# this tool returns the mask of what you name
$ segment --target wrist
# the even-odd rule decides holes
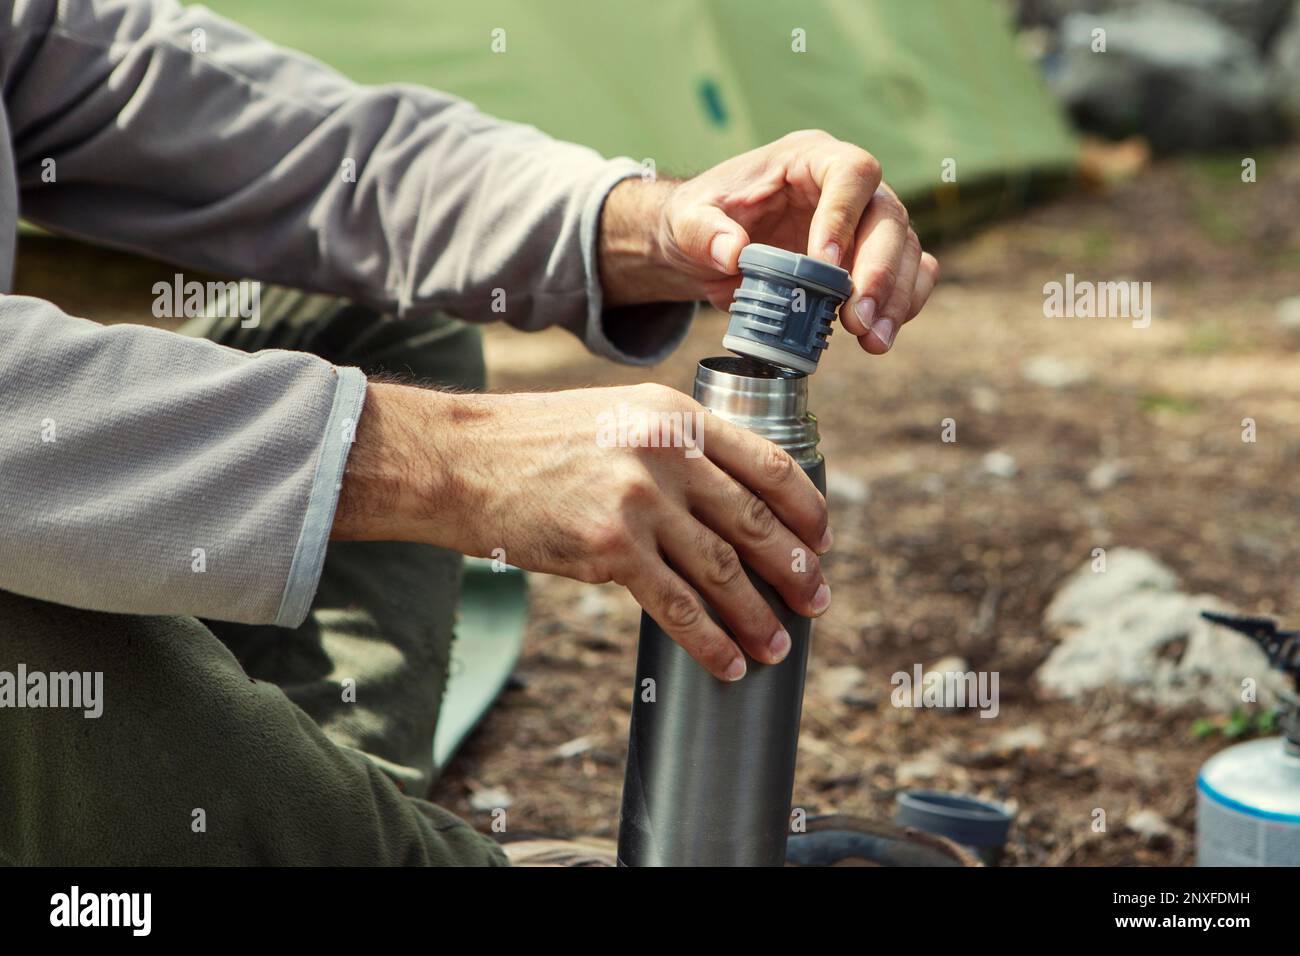
[[[670,241],[667,220],[668,202],[677,181],[630,178],[619,182],[609,193],[602,210],[599,243],[599,270],[605,305],[614,306],[669,301],[689,301],[704,298],[705,292],[702,282],[675,267],[669,255]]]
[[[476,397],[384,382],[371,382],[346,468],[331,533],[331,539],[409,541],[452,546],[457,543],[460,522],[468,507],[460,500],[464,490],[453,469],[468,449],[459,450],[454,459],[441,444],[458,421],[476,414],[471,405]]]

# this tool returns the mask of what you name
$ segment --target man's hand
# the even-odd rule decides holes
[[[740,280],[737,259],[748,242],[760,242],[804,253],[850,270],[855,290],[840,312],[844,326],[868,353],[881,354],[891,347],[900,327],[922,309],[939,276],[936,258],[922,251],[903,204],[883,182],[879,163],[868,152],[818,131],[800,131],[723,163],[685,182],[623,182],[610,193],[602,220],[601,279],[610,305],[670,299],[704,298],[725,311]]]
[[[774,664],[788,654],[791,639],[741,568],[742,558],[800,615],[819,616],[831,600],[817,557],[831,547],[825,500],[790,456],[770,442],[711,415],[686,395],[658,385],[505,395],[453,394],[385,383],[371,383],[332,528],[336,539],[421,541],[473,555],[501,557],[508,564],[594,583],[622,583],[672,638],[718,678],[735,681],[745,674],[744,656],[704,609],[707,600],[754,659]],[[688,447],[632,447],[602,439],[602,421],[635,420],[640,413],[660,421],[665,416],[697,416]]]

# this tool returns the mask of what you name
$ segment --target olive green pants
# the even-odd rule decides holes
[[[498,845],[450,813],[422,799],[433,777],[432,742],[449,666],[462,557],[443,549],[408,543],[332,542],[311,613],[299,629],[234,624],[183,617],[146,617],[81,611],[0,591],[0,672],[102,672],[103,714],[94,720],[68,708],[0,709],[0,862],[23,865],[460,865],[505,863]],[[395,322],[336,299],[277,289],[264,292],[260,325],[242,330],[238,320],[193,320],[182,330],[246,350],[282,348],[314,352],[335,363],[468,388],[482,388],[484,373],[479,330],[445,316]]]

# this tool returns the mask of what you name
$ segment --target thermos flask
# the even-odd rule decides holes
[[[781,663],[769,666],[747,658],[747,676],[732,684],[715,679],[643,612],[618,843],[618,862],[627,866],[780,866],[785,862],[802,701],[811,634],[811,621],[792,612],[770,586],[750,572],[749,576],[791,637],[792,649]],[[836,310],[851,288],[847,272],[770,246],[749,246],[740,256],[744,280],[736,295],[725,345],[739,355],[709,358],[699,362],[693,396],[714,415],[764,436],[786,450],[825,493],[825,465],[818,448],[817,421],[808,410],[808,372],[815,368]]]

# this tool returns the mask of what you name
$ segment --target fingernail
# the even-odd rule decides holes
[[[746,665],[742,656],[738,656],[730,663],[724,672],[723,676],[726,681],[731,682],[737,681],[744,677],[746,672]]]
[[[855,314],[861,322],[864,329],[870,330],[872,319],[875,313],[876,304],[873,298],[865,298],[858,301],[854,307]]]
[[[822,537],[816,550],[819,555],[824,554],[830,551],[833,545],[834,537],[829,526]]]
[[[891,320],[882,318],[870,327],[870,331],[887,349],[891,347],[896,334],[895,323]]]
[[[839,245],[834,242],[830,242],[824,248],[824,257],[826,261],[834,265],[839,266],[841,259],[841,250]]]
[[[792,645],[791,638],[784,628],[777,630],[768,643],[768,647],[772,663],[778,663],[786,657]]]
[[[735,252],[736,241],[735,237],[727,233],[719,233],[712,241],[710,247],[710,254],[714,262],[722,272],[731,272],[731,255]]]
[[[823,583],[819,588],[815,594],[812,603],[812,610],[815,615],[820,615],[829,607],[831,600],[831,592],[829,586]]]

